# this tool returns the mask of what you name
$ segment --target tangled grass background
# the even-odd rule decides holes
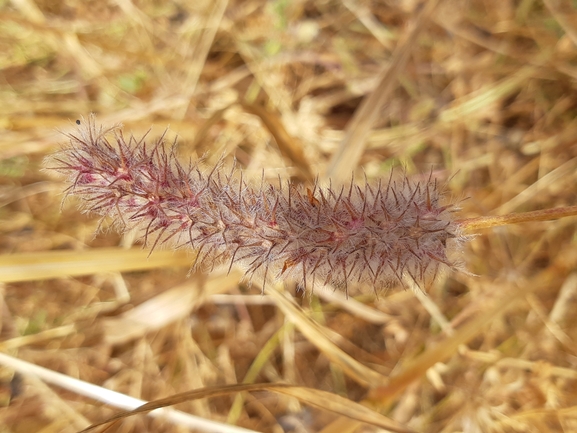
[[[42,161],[78,130],[73,121],[94,112],[102,125],[123,124],[126,137],[145,135],[152,144],[162,135],[183,161],[203,159],[206,167],[235,162],[247,185],[274,184],[279,177],[299,186],[303,205],[323,201],[315,184],[346,184],[353,174],[356,184],[376,185],[396,167],[417,183],[428,182],[429,176],[447,186],[445,199],[460,206],[460,219],[562,207],[577,204],[575,170],[577,166],[575,81],[577,14],[569,3],[521,1],[420,2],[312,1],[113,2],[22,0],[0,3],[0,277],[1,281],[0,422],[8,432],[74,432],[145,402],[169,397],[176,410],[163,416],[129,415],[108,428],[121,432],[210,430],[215,431],[333,432],[390,430],[440,432],[558,432],[575,430],[577,418],[575,294],[577,290],[575,220],[538,221],[478,231],[462,252],[468,273],[442,272],[424,295],[416,291],[379,288],[377,279],[359,279],[368,290],[349,294],[322,288],[304,297],[290,281],[267,284],[264,296],[258,278],[245,285],[242,273],[218,265],[209,273],[189,273],[196,251],[156,249],[152,255],[134,244],[139,233],[111,231],[113,220],[83,216],[74,206],[60,206],[64,185],[42,171]],[[274,269],[294,269],[289,256]]]

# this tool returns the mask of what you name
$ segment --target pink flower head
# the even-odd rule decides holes
[[[241,266],[250,280],[256,274],[265,281],[269,278],[295,279],[304,287],[312,287],[316,283],[329,284],[348,291],[349,285],[369,284],[376,288],[413,280],[420,288],[432,281],[441,269],[460,268],[449,258],[448,247],[458,245],[465,239],[453,217],[455,206],[446,202],[443,188],[430,176],[425,180],[415,180],[403,175],[372,183],[322,187],[317,183],[307,188],[281,182],[277,185],[261,182],[259,187],[250,186],[237,169],[226,171],[221,163],[206,172],[196,164],[183,165],[175,156],[174,147],[166,148],[162,137],[149,146],[144,139],[124,138],[119,127],[105,128],[96,125],[93,115],[87,121],[80,122],[77,132],[68,135],[70,143],[48,160],[48,167],[66,175],[70,185],[66,192],[80,198],[84,210],[112,218],[121,231],[137,229],[145,245],[151,248],[166,244],[176,248],[189,247],[198,252],[194,267],[207,271],[222,263]]]

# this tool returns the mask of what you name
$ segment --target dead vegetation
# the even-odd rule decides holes
[[[238,274],[221,269],[206,275],[187,275],[195,252],[155,251],[149,258],[129,236],[120,237],[105,224],[94,238],[99,221],[79,214],[71,204],[60,207],[62,184],[41,170],[43,157],[55,150],[78,117],[94,111],[102,124],[124,123],[126,131],[157,138],[168,124],[182,158],[235,159],[249,180],[285,178],[305,183],[313,179],[385,178],[393,166],[403,166],[407,173],[450,179],[451,194],[462,201],[462,219],[576,205],[577,11],[556,1],[428,1],[422,9],[417,1],[201,1],[197,2],[12,0],[0,8],[0,324],[0,432],[75,432],[139,404],[193,391],[169,401],[177,411],[155,417],[138,414],[120,420],[106,431],[126,432],[244,431],[341,433],[379,430],[438,432],[567,432],[577,430],[577,323],[573,314],[577,305],[575,217],[481,230],[462,254],[472,274],[443,274],[425,297],[403,290],[365,290],[348,300],[327,288],[305,296],[289,285],[266,290],[240,283]]]

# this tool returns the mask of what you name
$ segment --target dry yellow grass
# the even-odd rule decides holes
[[[577,432],[577,243],[575,217],[488,228],[489,223],[476,225],[477,235],[462,254],[471,273],[444,275],[423,298],[409,291],[368,291],[346,300],[327,289],[303,296],[288,285],[266,290],[240,284],[238,274],[187,275],[195,253],[156,251],[151,255],[106,228],[94,237],[98,222],[77,212],[71,200],[60,210],[62,184],[41,170],[43,157],[54,151],[76,119],[93,111],[104,124],[124,123],[125,131],[157,137],[168,124],[183,157],[236,158],[246,177],[289,178],[302,183],[314,178],[386,177],[392,166],[403,165],[409,174],[434,172],[450,181],[452,196],[464,199],[460,218],[476,218],[577,205],[577,11],[570,2],[521,0],[430,1],[421,9],[417,0],[395,1],[200,1],[196,2],[11,0],[0,2],[0,432],[76,432],[144,402],[172,397],[173,409],[157,416],[133,415],[112,424],[108,432],[145,432],[226,431],[299,432],[371,432],[387,426],[393,431],[444,432]]]

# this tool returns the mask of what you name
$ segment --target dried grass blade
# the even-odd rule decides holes
[[[273,136],[277,144],[282,155],[287,159],[289,164],[298,167],[302,181],[307,182],[313,181],[314,177],[309,164],[304,154],[302,141],[297,137],[293,136],[287,131],[279,117],[269,112],[262,107],[255,104],[250,104],[243,101],[241,104],[244,110],[259,117],[265,126]]]
[[[359,319],[374,324],[384,324],[391,321],[391,316],[383,312],[362,303],[353,298],[346,298],[346,296],[340,292],[326,289],[322,289],[315,292],[317,296],[325,301],[337,304],[339,307],[353,315]]]
[[[241,276],[236,273],[210,279],[203,287],[201,291],[195,283],[186,283],[167,290],[119,316],[102,318],[105,342],[112,345],[123,344],[131,340],[142,336],[148,332],[159,329],[188,315],[203,304],[212,294],[225,292],[238,283]]]
[[[294,397],[312,406],[343,415],[350,419],[353,419],[378,426],[392,432],[410,432],[411,430],[392,420],[376,412],[361,404],[352,401],[338,395],[319,390],[301,387],[290,387],[292,388],[279,389],[278,392]]]
[[[160,251],[149,257],[149,252],[136,248],[132,249],[114,248],[102,248],[82,251],[59,251],[13,254],[0,256],[0,282],[8,283],[50,279],[94,274],[108,272],[117,272],[138,271],[159,268],[181,266],[190,266],[191,260],[190,254],[184,252]]]
[[[38,343],[54,339],[62,338],[78,332],[77,328],[74,324],[71,324],[49,329],[45,331],[41,331],[35,334],[19,336],[0,342],[0,351],[6,351],[29,345],[38,344]]]
[[[521,205],[537,195],[541,189],[556,182],[567,180],[577,167],[577,158],[573,158],[556,168],[539,179],[510,200],[497,208],[493,212],[502,215],[507,214],[513,211]]]
[[[178,394],[150,402],[134,410],[119,413],[102,422],[94,424],[80,433],[88,432],[99,426],[134,415],[145,413],[161,408],[196,399],[220,396],[241,392],[270,391],[294,397],[312,406],[339,414],[352,419],[386,429],[393,432],[410,433],[411,430],[363,405],[331,393],[314,389],[284,384],[243,384],[241,385],[230,385],[210,387]]]
[[[496,83],[492,83],[454,102],[452,107],[443,111],[439,116],[439,121],[443,123],[449,123],[466,119],[470,119],[470,116],[475,116],[482,112],[483,109],[506,97],[521,87],[526,81],[530,77],[535,74],[536,68],[530,66],[521,69],[515,74]]]
[[[412,48],[416,42],[420,33],[426,28],[426,24],[440,0],[429,0],[422,5],[419,14],[411,23],[406,39],[398,45],[394,53],[390,66],[381,72],[377,87],[369,96],[365,97],[348,124],[342,141],[337,152],[333,156],[326,173],[325,177],[337,182],[344,182],[351,172],[355,169],[366,146],[372,128],[394,86],[396,77],[405,66]]]
[[[279,345],[288,326],[292,325],[286,321],[285,324],[269,338],[251,364],[242,381],[243,384],[251,384],[255,382],[259,374],[273,355],[275,350]],[[227,423],[235,424],[242,414],[243,405],[245,401],[244,394],[240,393],[235,396],[235,397],[227,418]]]
[[[193,60],[188,71],[188,75],[185,80],[183,88],[187,89],[186,94],[189,98],[195,93],[200,76],[206,62],[210,49],[214,42],[215,37],[221,23],[228,4],[228,0],[217,0],[212,3],[212,8],[206,19],[199,28],[203,28],[201,35],[195,46]],[[182,115],[184,115],[185,107],[182,107]]]
[[[573,43],[577,45],[577,27],[575,24],[577,16],[574,5],[572,7],[570,2],[566,2],[558,0],[544,0],[543,2],[560,25],[569,37]]]
[[[281,293],[275,289],[266,288],[265,292],[274,299],[277,306],[308,340],[309,340],[334,363],[341,367],[346,374],[363,386],[374,386],[377,384],[383,384],[388,380],[384,376],[365,366],[344,352],[332,342],[327,337],[321,330],[319,325],[304,314],[297,305],[290,301]]]

